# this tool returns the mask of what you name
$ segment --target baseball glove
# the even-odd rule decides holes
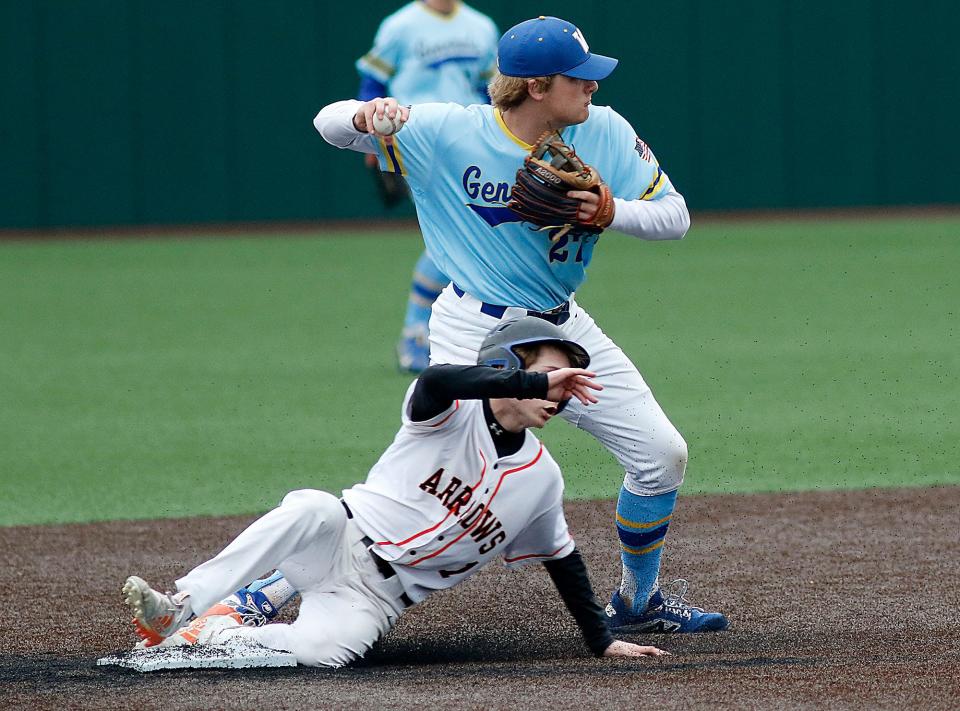
[[[596,234],[602,232],[612,221],[614,210],[613,198],[609,188],[601,179],[597,171],[582,161],[571,147],[566,145],[558,132],[549,130],[541,136],[517,173],[508,207],[526,221],[539,226],[539,230],[560,229],[552,237],[555,241],[571,230]],[[577,214],[584,201],[567,196],[567,192],[573,190],[592,191],[600,197],[599,209],[589,221],[580,221]]]

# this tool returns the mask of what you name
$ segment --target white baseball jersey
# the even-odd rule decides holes
[[[514,454],[498,460],[480,400],[459,400],[430,420],[414,423],[409,416],[409,405],[415,384],[411,384],[404,401],[401,427],[394,441],[371,470],[366,481],[342,492],[360,528],[374,541],[374,553],[392,562],[409,597],[417,603],[436,590],[449,588],[474,574],[489,560],[501,555],[508,566],[560,558],[572,553],[574,546],[562,509],[563,484],[560,469],[545,447],[528,429],[523,447]]]

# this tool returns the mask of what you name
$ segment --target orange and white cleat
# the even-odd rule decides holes
[[[183,603],[185,595],[179,594],[160,593],[153,589],[142,579],[136,576],[130,576],[122,587],[125,602],[134,615],[133,622],[137,635],[143,640],[139,646],[148,647],[157,645],[186,624],[191,614],[189,607]]]
[[[222,631],[242,627],[257,627],[268,623],[268,617],[262,613],[254,603],[253,597],[243,588],[215,604],[201,615],[197,616],[188,624],[167,637],[161,642],[162,647],[215,644],[225,641],[219,636]]]

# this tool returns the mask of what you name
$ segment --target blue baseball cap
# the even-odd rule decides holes
[[[587,43],[579,29],[571,23],[556,17],[541,16],[523,22],[513,27],[504,34],[498,44],[498,68],[501,74],[512,77],[527,78],[560,74],[573,78],[598,81],[607,77],[618,64],[618,59],[590,53]]]

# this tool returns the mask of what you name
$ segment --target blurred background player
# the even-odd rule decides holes
[[[495,70],[498,30],[490,18],[458,0],[418,0],[407,4],[383,20],[376,35],[373,48],[355,63],[361,77],[358,98],[362,101],[389,96],[396,97],[402,104],[452,102],[464,105],[488,102],[486,85]],[[417,373],[426,368],[429,362],[428,323],[433,303],[450,280],[424,250],[414,269],[400,341],[397,346],[398,366],[403,371]],[[366,156],[367,165],[374,174],[381,198],[388,208],[407,197],[407,185],[399,174],[380,171],[375,156]]]

